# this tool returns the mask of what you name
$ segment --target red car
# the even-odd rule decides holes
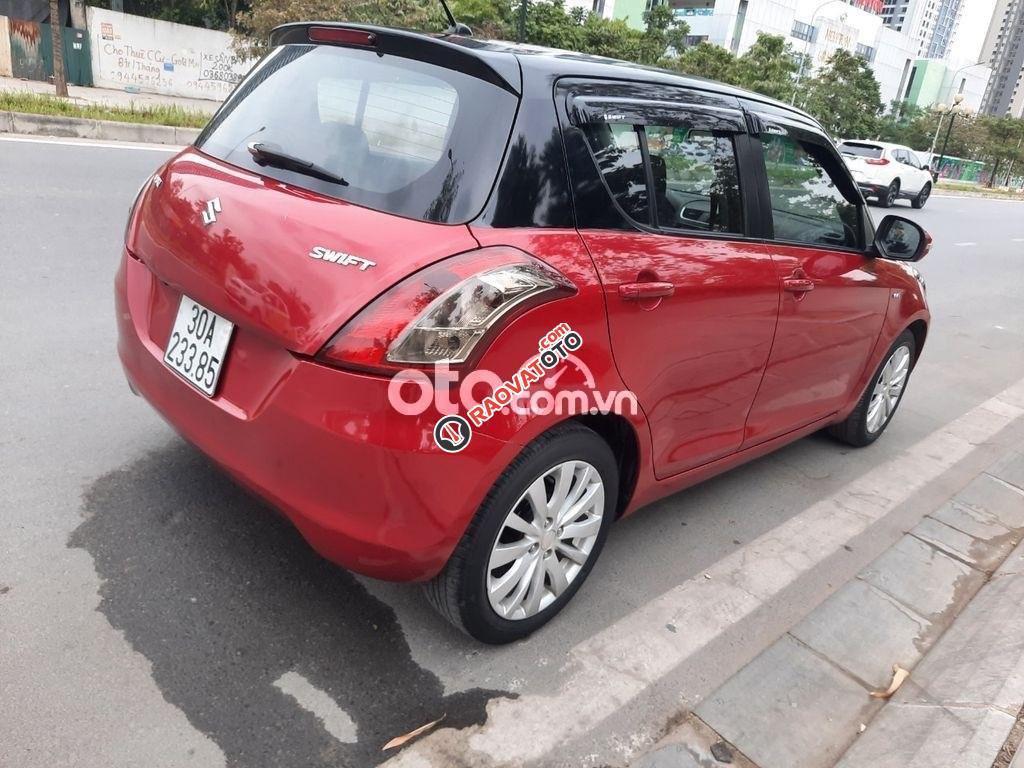
[[[545,623],[568,602],[591,570],[615,518],[825,427],[853,446],[874,442],[894,415],[925,340],[929,318],[923,280],[910,263],[925,255],[931,240],[914,222],[889,215],[876,231],[856,185],[832,143],[810,116],[791,107],[732,87],[613,61],[446,35],[435,36],[353,25],[319,23],[283,25],[272,33],[273,51],[241,82],[197,140],[146,181],[131,211],[116,289],[120,357],[129,381],[181,434],[289,517],[319,554],[373,578],[422,582],[439,613],[474,637],[493,644],[521,638]]]

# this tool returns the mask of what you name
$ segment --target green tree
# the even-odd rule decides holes
[[[1022,155],[1021,147],[1024,142],[1024,120],[1005,116],[1000,117],[983,117],[978,119],[984,134],[980,141],[980,152],[990,161],[991,165],[987,186],[991,187],[995,181],[1011,162],[1016,164]]]
[[[250,9],[239,13],[236,19],[235,51],[247,56],[260,56],[266,53],[270,32],[275,27],[289,22],[328,19],[389,26],[428,31],[438,31],[446,27],[447,23],[439,2],[427,0],[252,0]]]
[[[662,63],[682,73],[734,84],[736,80],[735,68],[737,59],[733,54],[723,47],[703,41],[688,48],[674,60]]]
[[[645,30],[641,42],[641,50],[637,62],[648,65],[655,65],[664,60],[669,50],[677,56],[686,49],[686,38],[690,30],[688,23],[675,19],[671,8],[666,4],[657,4],[644,13]]]
[[[883,108],[880,96],[880,87],[866,59],[839,48],[813,78],[806,82],[806,95],[801,104],[817,118],[828,131],[837,136],[856,138],[870,137],[876,134]]]
[[[744,54],[737,59],[733,72],[733,82],[740,86],[780,100],[789,100],[793,94],[793,79],[798,67],[798,59],[784,37],[759,33],[757,40]]]
[[[879,140],[905,145],[920,151],[925,151],[930,147],[938,125],[938,113],[932,110],[927,110],[912,103],[895,100],[890,104],[888,112],[879,120],[876,135]]]

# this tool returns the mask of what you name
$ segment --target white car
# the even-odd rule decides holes
[[[881,207],[891,207],[899,198],[910,199],[913,208],[923,208],[932,190],[933,180],[929,168],[921,163],[916,153],[906,146],[866,140],[843,140],[837,146],[865,198],[875,197]]]

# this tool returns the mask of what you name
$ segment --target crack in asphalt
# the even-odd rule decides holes
[[[377,765],[385,756],[380,749],[386,741],[446,714],[445,727],[461,728],[484,722],[486,702],[509,693],[475,688],[446,696],[440,679],[414,662],[393,609],[369,594],[354,576],[318,557],[289,523],[231,481],[190,446],[179,440],[95,480],[83,496],[83,522],[67,542],[90,553],[103,580],[99,610],[152,665],[152,676],[167,700],[182,710],[193,725],[220,745],[229,766]],[[293,670],[327,693],[356,724],[357,744],[345,744],[331,737],[317,718],[272,684]]]

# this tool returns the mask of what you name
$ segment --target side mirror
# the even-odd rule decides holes
[[[874,247],[878,255],[887,259],[914,262],[921,260],[931,248],[932,238],[923,228],[909,219],[894,215],[886,215],[880,223],[875,234]]]

